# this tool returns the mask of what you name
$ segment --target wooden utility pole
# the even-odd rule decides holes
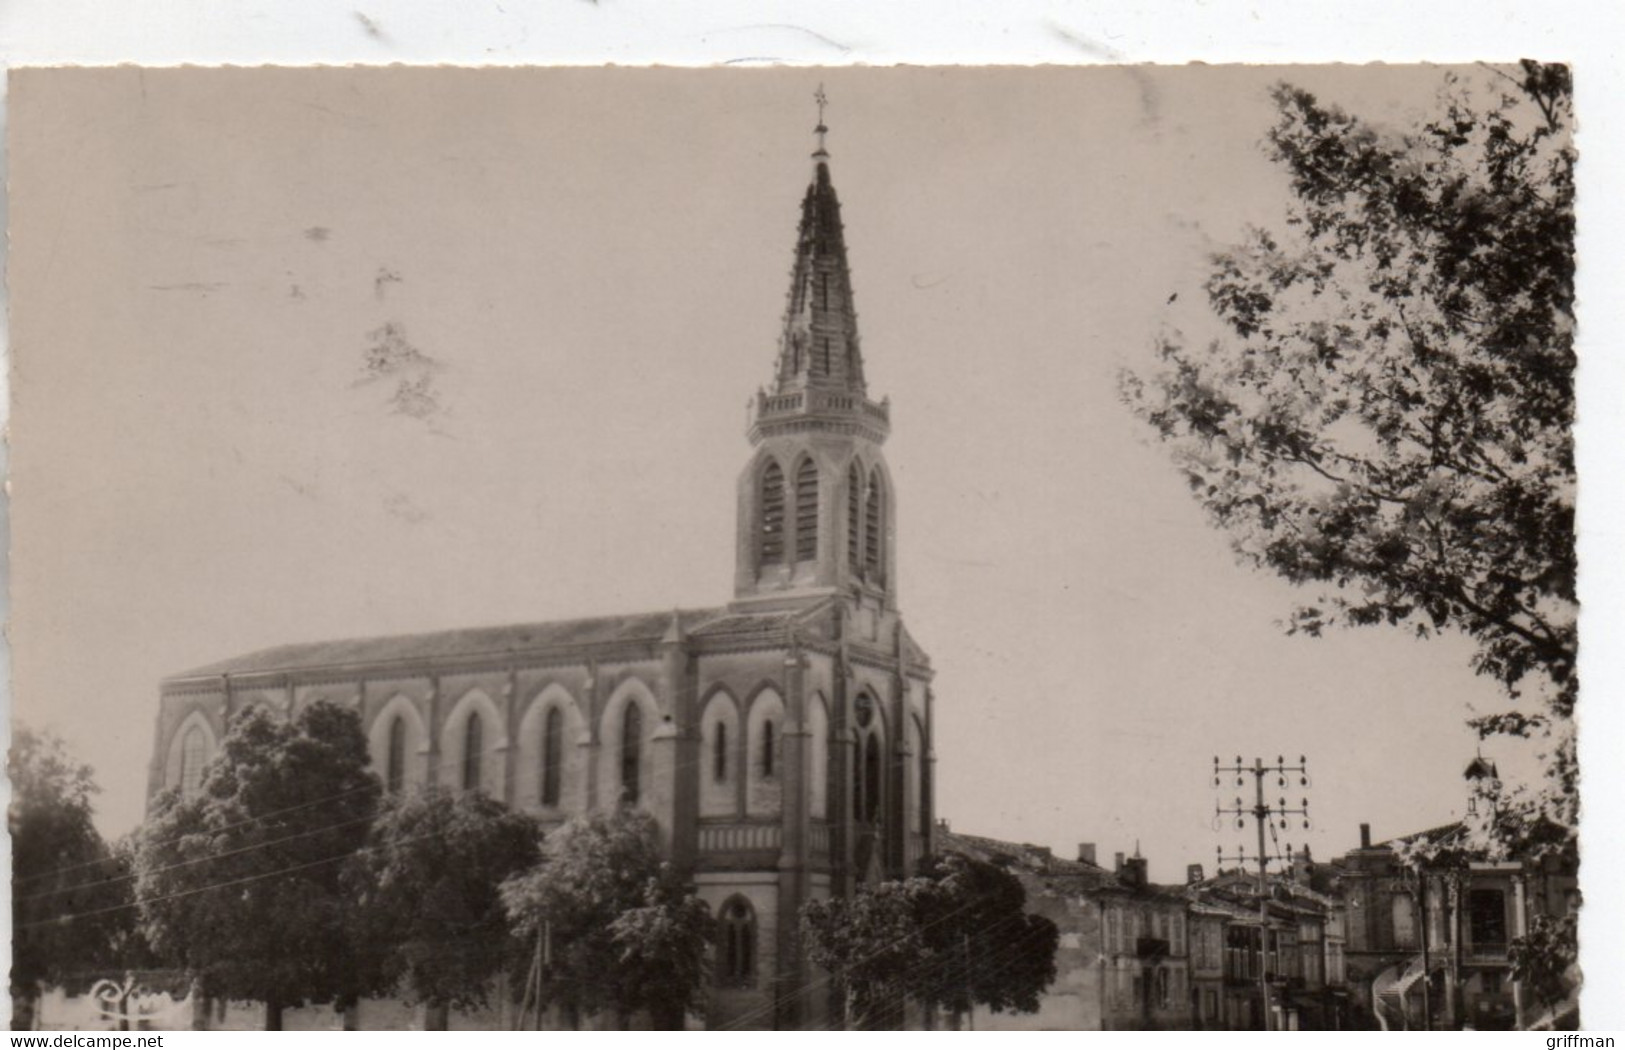
[[[1297,765],[1288,765],[1284,756],[1279,756],[1275,765],[1266,765],[1261,758],[1256,758],[1251,766],[1244,765],[1239,755],[1232,766],[1225,766],[1214,756],[1214,787],[1221,787],[1224,775],[1234,775],[1238,787],[1243,785],[1248,774],[1254,778],[1255,798],[1253,806],[1247,808],[1238,794],[1232,807],[1222,807],[1215,801],[1215,831],[1223,818],[1234,819],[1237,829],[1244,828],[1246,815],[1252,815],[1256,824],[1260,926],[1259,980],[1263,1030],[1271,1030],[1271,1008],[1267,962],[1269,917],[1268,860],[1265,838],[1266,829],[1276,820],[1284,830],[1289,824],[1289,817],[1301,817],[1306,830],[1309,826],[1307,797],[1302,798],[1301,807],[1289,808],[1283,795],[1274,807],[1266,803],[1263,784],[1266,775],[1276,775],[1280,789],[1286,789],[1288,775],[1297,775],[1302,788],[1308,787],[1306,759],[1301,755]],[[1244,850],[1238,847],[1237,854],[1227,857],[1219,849],[1218,862],[1234,861],[1245,865],[1248,859]]]

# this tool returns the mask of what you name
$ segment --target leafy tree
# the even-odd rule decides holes
[[[91,768],[72,759],[59,737],[20,725],[15,728],[7,769],[13,793],[7,816],[12,850],[12,961],[10,989],[14,1005],[13,1027],[29,1029],[40,992],[48,985],[65,983],[116,966],[127,922],[128,883],[120,878],[116,859],[93,825],[91,797],[99,791]]]
[[[510,934],[498,890],[504,879],[533,867],[539,856],[540,830],[534,821],[481,794],[430,790],[399,795],[384,806],[373,825],[367,848],[356,854],[344,876],[357,904],[352,929],[355,943],[366,946],[374,988],[381,993],[397,989],[429,1007],[431,1029],[445,1029],[448,1009],[485,1006],[493,981],[506,966],[518,965],[524,954]]]
[[[1532,993],[1536,1001],[1549,1010],[1556,1009],[1572,996],[1579,983],[1575,970],[1578,964],[1576,926],[1577,916],[1572,913],[1561,917],[1546,915],[1535,916],[1527,935],[1513,940],[1509,947],[1509,953],[1513,966],[1512,979],[1522,982]],[[1577,1023],[1567,1023],[1565,1027],[1578,1027]]]
[[[811,961],[829,972],[837,995],[845,1006],[850,1025],[859,1031],[892,1025],[912,987],[911,976],[917,968],[936,970],[941,964],[921,933],[922,916],[934,909],[936,888],[931,879],[917,877],[879,883],[850,897],[808,901],[801,909],[801,928]]]
[[[580,1016],[608,1012],[624,1026],[633,1014],[647,1010],[656,1028],[681,1029],[685,1014],[702,1008],[713,923],[707,908],[662,857],[655,820],[637,810],[624,809],[615,813],[574,819],[546,837],[539,866],[504,883],[501,896],[516,934],[534,944],[545,943],[549,964],[539,983],[541,1004],[557,1006],[578,1024]]]
[[[1537,793],[1499,799],[1499,846],[1524,851],[1523,833],[1551,821],[1574,830],[1577,807],[1572,714],[1577,694],[1573,444],[1574,237],[1570,81],[1566,68],[1525,62],[1518,77],[1499,71],[1487,87],[1450,78],[1441,92],[1438,114],[1413,131],[1386,131],[1284,84],[1273,93],[1280,117],[1268,136],[1268,152],[1292,178],[1287,237],[1255,230],[1245,244],[1214,256],[1207,298],[1230,335],[1201,349],[1166,337],[1159,374],[1124,377],[1125,399],[1172,450],[1195,495],[1245,559],[1323,594],[1293,614],[1290,629],[1316,635],[1331,625],[1399,625],[1423,635],[1459,630],[1477,643],[1472,666],[1527,703],[1471,722],[1480,733],[1546,737],[1548,781]]]
[[[949,1011],[957,1019],[978,1003],[996,1012],[1037,1012],[1041,995],[1056,977],[1054,958],[1060,934],[1052,921],[1025,912],[1025,890],[1015,875],[993,864],[951,852],[926,862],[919,877],[880,884],[852,897],[810,902],[802,909],[802,927],[814,962],[830,971],[858,1029],[894,1021],[905,997]]]
[[[349,1001],[357,992],[357,964],[346,922],[348,896],[340,881],[342,868],[365,843],[380,788],[368,765],[368,753],[357,713],[317,701],[289,722],[255,709],[235,720],[196,797],[183,798],[173,790],[158,798],[154,815],[142,829],[137,856],[137,895],[146,936],[165,963],[193,972],[205,996],[265,1002],[267,1029],[280,1029],[283,1008],[309,1001]]]
[[[1026,892],[1018,878],[1003,867],[952,852],[933,859],[922,869],[925,876],[935,880],[938,886],[921,926],[925,941],[940,964],[934,972],[926,972],[918,996],[958,1017],[979,1003],[994,1012],[1037,1013],[1041,994],[1056,979],[1055,956],[1060,934],[1051,919],[1025,912]]]

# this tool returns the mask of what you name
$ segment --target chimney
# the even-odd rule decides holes
[[[948,820],[945,818],[938,818],[936,822],[937,830],[944,833],[951,833],[951,831]]]
[[[1123,874],[1125,863],[1125,854],[1119,851],[1115,853],[1114,871],[1118,874]]]
[[[1148,883],[1147,872],[1147,858],[1136,856],[1126,860],[1124,864],[1126,881],[1135,889],[1144,889]]]
[[[1096,856],[1096,844],[1092,842],[1084,842],[1078,844],[1077,858],[1079,862],[1093,865],[1097,865]]]
[[[1187,865],[1187,885],[1197,884],[1204,881],[1204,867],[1199,863]]]
[[[1360,823],[1360,848],[1365,849],[1371,848],[1371,842],[1370,827],[1369,823]]]

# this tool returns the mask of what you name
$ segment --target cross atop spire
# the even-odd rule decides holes
[[[813,156],[820,159],[827,158],[828,154],[825,145],[825,136],[828,130],[824,120],[824,113],[828,100],[821,83],[813,96],[818,108],[818,123],[815,129],[818,140],[817,148]]]

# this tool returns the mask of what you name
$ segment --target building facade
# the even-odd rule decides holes
[[[1191,963],[1191,907],[1182,888],[1149,883],[1145,858],[1118,854],[1111,870],[1096,864],[1094,844],[1081,843],[1076,861],[1057,857],[1047,848],[964,834],[939,826],[935,847],[942,851],[955,851],[1004,867],[1019,879],[1026,893],[1026,910],[1050,919],[1059,930],[1055,980],[1042,996],[1038,1015],[998,1014],[979,1009],[969,1021],[978,1030],[1115,1030],[1186,1029],[1194,1027]]]
[[[1555,848],[1543,855],[1493,860],[1465,846],[1466,828],[1458,822],[1399,839],[1371,844],[1368,826],[1361,825],[1361,845],[1340,860],[1337,892],[1349,902],[1348,959],[1350,981],[1372,1026],[1394,1029],[1526,1029],[1544,1014],[1564,1020],[1558,1027],[1578,1028],[1577,1007],[1572,1003],[1544,1009],[1513,975],[1511,942],[1529,933],[1537,916],[1562,918],[1578,907],[1577,858],[1571,848]]]
[[[175,675],[163,681],[148,793],[195,791],[235,716],[255,706],[287,718],[318,699],[343,704],[360,714],[375,770],[390,792],[430,786],[487,793],[554,826],[572,816],[620,806],[638,806],[657,818],[667,849],[729,932],[730,950],[718,959],[709,1023],[756,1028],[820,1026],[830,1009],[824,985],[795,947],[796,916],[804,901],[851,893],[861,884],[904,874],[933,848],[933,709],[931,662],[905,629],[898,607],[896,495],[882,448],[890,428],[889,402],[871,400],[866,384],[842,222],[820,124],[811,180],[802,201],[790,290],[770,388],[758,390],[748,431],[751,452],[739,477],[734,598],[724,605],[601,618],[281,646]]]

